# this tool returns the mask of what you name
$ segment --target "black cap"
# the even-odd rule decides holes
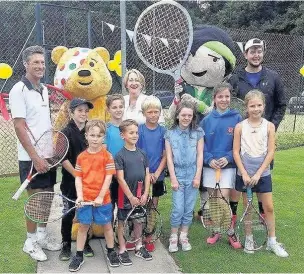
[[[80,105],[85,104],[87,104],[89,108],[89,109],[93,109],[94,107],[94,105],[90,102],[84,99],[78,98],[73,98],[70,103],[69,109],[70,108],[71,109],[74,109]]]

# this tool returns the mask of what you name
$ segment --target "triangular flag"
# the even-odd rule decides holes
[[[175,39],[173,40],[177,43],[179,43],[180,40],[179,39]]]
[[[115,28],[115,26],[109,23],[106,23],[111,30],[113,32]]]
[[[169,44],[167,39],[165,38],[160,38],[160,39],[163,43],[165,46],[169,48]]]
[[[129,30],[126,30],[126,31],[131,42],[132,42],[134,34],[134,32]]]
[[[243,44],[242,42],[236,42],[239,47],[242,53],[244,51]]]
[[[149,47],[151,46],[151,36],[144,34],[143,35],[143,36],[145,39]]]

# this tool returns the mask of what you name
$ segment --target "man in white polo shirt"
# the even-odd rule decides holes
[[[33,46],[26,48],[23,52],[23,63],[25,67],[26,73],[19,82],[14,85],[10,92],[9,97],[10,107],[16,134],[18,138],[18,150],[19,170],[21,183],[25,180],[30,170],[32,161],[35,169],[39,174],[32,181],[27,188],[28,196],[39,191],[53,191],[53,187],[56,182],[56,170],[49,170],[48,166],[46,161],[38,156],[33,146],[34,142],[47,130],[51,129],[51,121],[48,95],[48,91],[46,87],[40,83],[45,71],[45,66],[44,49],[39,46]],[[34,259],[39,261],[43,261],[48,258],[41,248],[55,251],[61,249],[61,245],[47,236],[45,225],[38,225],[26,218],[27,234],[27,238],[24,244],[23,251],[27,253]]]

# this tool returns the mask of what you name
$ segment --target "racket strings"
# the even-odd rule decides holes
[[[60,162],[65,155],[68,149],[69,144],[67,139],[65,135],[62,133],[58,131],[46,131],[36,143],[35,145],[35,149],[37,153],[40,157],[45,159],[48,163],[50,167],[52,167]]]
[[[223,199],[219,197],[211,197],[206,203],[203,208],[203,223],[206,228],[214,232],[226,232],[231,226],[231,210],[229,204]]]
[[[265,221],[254,208],[250,207],[252,208],[248,208],[247,212],[242,217],[238,226],[238,233],[237,233],[242,244],[249,250],[257,250],[261,248],[265,243],[267,239],[268,232],[266,223]]]
[[[246,114],[246,107],[244,101],[243,101],[240,99],[236,97],[231,97],[230,106],[231,109],[234,109],[238,111],[243,118],[245,118]]]
[[[45,193],[41,192],[33,195],[28,199],[25,205],[24,209],[27,216],[31,219],[40,223],[45,223],[58,219],[58,216],[64,207],[64,204],[62,200],[62,197],[53,193],[49,192]]]
[[[151,207],[147,209],[147,224],[145,229],[144,230],[145,238],[146,236],[149,240],[149,242],[153,242],[157,240],[159,238],[162,231],[162,219],[160,214],[156,209],[152,207],[151,209]]]
[[[177,67],[185,57],[189,45],[190,25],[187,17],[184,12],[174,5],[164,4],[156,7],[145,14],[140,21],[137,28],[136,35],[137,47],[141,53],[144,59],[154,67],[163,70],[175,70]],[[167,44],[163,41],[166,40]],[[149,37],[147,42],[147,36]]]

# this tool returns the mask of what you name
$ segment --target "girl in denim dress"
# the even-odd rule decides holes
[[[196,109],[193,103],[187,101],[180,103],[177,107],[174,117],[174,123],[171,129],[166,132],[165,137],[165,143],[167,159],[167,163],[169,171],[172,190],[171,234],[169,248],[169,252],[174,252],[178,251],[178,230],[180,229],[179,243],[180,243],[183,251],[188,251],[192,249],[188,239],[188,231],[193,219],[193,212],[197,197],[199,185],[200,185],[203,160],[203,139],[204,133],[202,129],[197,127],[196,118]]]

